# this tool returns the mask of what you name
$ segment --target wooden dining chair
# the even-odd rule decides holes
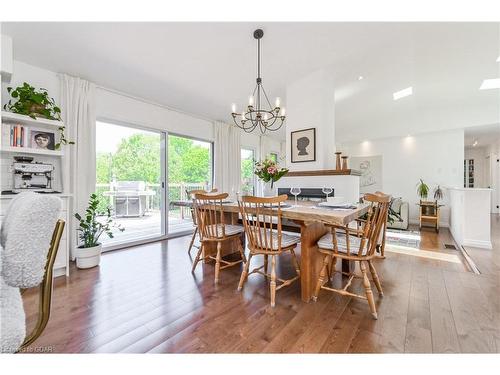
[[[233,266],[246,261],[243,247],[240,240],[241,235],[244,231],[243,226],[227,224],[224,221],[224,213],[222,208],[223,200],[228,197],[228,193],[214,194],[206,194],[196,193],[193,201],[193,205],[195,212],[200,236],[201,244],[192,267],[193,273],[199,261],[202,260],[210,259],[215,261],[215,283],[219,283],[219,278],[220,270]],[[222,258],[222,244],[225,242],[233,242],[240,252],[241,259],[236,261],[227,261]],[[216,256],[210,255],[202,257],[204,247],[214,243],[216,244]]]
[[[287,195],[283,195],[276,197],[270,197],[266,198],[250,196],[244,196],[238,203],[248,241],[248,245],[250,252],[249,257],[242,272],[238,288],[240,291],[249,275],[253,273],[259,273],[266,277],[270,282],[270,292],[271,306],[275,307],[276,291],[292,283],[296,280],[300,278],[300,270],[294,250],[300,241],[300,237],[288,235],[282,232],[282,203],[288,199]],[[291,252],[292,260],[296,272],[296,276],[287,280],[276,277],[276,257],[286,252]],[[250,262],[254,255],[264,255],[264,264],[256,268],[249,272]],[[268,256],[271,256],[271,273],[267,274],[268,262]],[[282,284],[277,287],[277,280]]]
[[[197,248],[199,248],[198,246],[194,246],[194,241],[195,243],[196,236],[198,233],[198,228],[196,216],[193,205],[192,207],[191,205],[190,211],[191,213],[194,230],[189,246],[188,250],[188,254],[190,254],[190,252],[193,246]],[[215,188],[208,192],[204,190],[200,189],[193,190],[189,191],[186,190],[186,195],[190,200],[194,199],[195,194],[217,193],[215,192],[219,191]]]
[[[319,252],[324,253],[323,263],[313,296],[315,302],[321,289],[332,291],[342,295],[351,296],[367,300],[373,317],[377,320],[377,313],[373,295],[367,273],[366,265],[368,265],[373,281],[380,295],[383,296],[382,286],[373,263],[380,234],[387,216],[387,212],[391,197],[384,194],[365,194],[364,201],[371,203],[366,220],[360,229],[351,228],[348,226],[341,226],[329,225],[330,231],[317,242]],[[354,271],[347,274],[349,277],[345,286],[341,289],[332,288],[325,285],[325,281],[330,278],[328,268],[335,270],[336,262],[338,258],[349,261],[358,262],[362,275],[360,276],[356,275]],[[364,296],[347,291],[355,277],[362,278],[365,291]]]

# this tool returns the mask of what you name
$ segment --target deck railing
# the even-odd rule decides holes
[[[198,189],[206,189],[206,183],[192,183],[182,182],[180,183],[172,183],[168,184],[168,192],[169,202],[176,200],[184,200],[188,199],[186,192],[187,191]],[[146,189],[155,191],[155,195],[151,196],[148,200],[148,204],[147,211],[160,211],[161,195],[161,184],[157,183],[146,183]],[[105,196],[103,193],[110,190],[110,183],[105,184],[99,183],[96,186],[96,193],[100,202],[99,206],[99,210],[102,211],[107,207],[111,205],[111,201],[109,196]],[[171,205],[168,212],[169,216],[190,220],[191,218],[189,210],[183,207],[175,207]]]

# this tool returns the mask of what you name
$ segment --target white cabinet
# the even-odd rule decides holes
[[[71,197],[69,195],[61,194],[56,195],[62,199],[62,207],[59,218],[65,221],[66,225],[62,236],[57,256],[54,265],[54,276],[62,276],[64,275],[69,276],[69,241],[67,233],[68,233],[70,215],[69,214],[70,201]],[[1,225],[10,202],[14,196],[1,196],[0,215],[0,225]]]

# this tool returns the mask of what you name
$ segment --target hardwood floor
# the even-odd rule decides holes
[[[87,270],[72,268],[70,279],[57,278],[54,295],[52,314],[46,330],[33,346],[57,353],[145,353],[198,352],[209,353],[248,352],[341,353],[352,352],[371,353],[434,352],[441,353],[464,352],[500,352],[500,221],[495,219],[493,233],[494,247],[492,251],[468,249],[472,257],[477,257],[479,268],[485,271],[481,276],[473,274],[459,261],[459,251],[444,250],[444,244],[450,241],[449,232],[443,228],[438,235],[424,229],[419,246],[425,253],[436,252],[448,255],[443,260],[396,252],[387,247],[385,260],[377,260],[376,265],[385,293],[384,298],[376,298],[379,320],[373,320],[366,302],[322,291],[317,302],[305,303],[301,301],[298,283],[277,292],[275,309],[270,307],[268,287],[263,277],[252,274],[242,292],[235,291],[242,267],[231,267],[221,272],[220,285],[214,285],[214,265],[201,264],[193,275],[190,271],[192,259],[186,254],[190,236],[103,254],[101,266]],[[24,295],[28,326],[33,326],[36,319],[36,290],[29,290]],[[290,256],[283,256],[278,265],[278,274],[289,278],[294,272]],[[359,282],[355,286],[361,293],[362,287]],[[332,283],[341,282],[338,276]]]

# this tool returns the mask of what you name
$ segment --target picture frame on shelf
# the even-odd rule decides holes
[[[294,163],[307,162],[311,162],[316,161],[316,128],[310,128],[291,132],[291,162]]]
[[[51,150],[51,151],[55,150],[55,133],[46,129],[39,129],[31,128],[30,131],[30,141],[29,143],[31,148],[41,150]]]

